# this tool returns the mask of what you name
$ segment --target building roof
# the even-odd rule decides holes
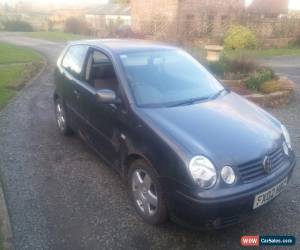
[[[287,14],[288,12],[288,10],[289,0],[253,0],[253,1],[247,9],[247,11],[251,13],[266,14],[277,14],[275,15],[283,14]]]
[[[87,14],[92,15],[121,15],[130,16],[131,14],[131,6],[128,4],[103,4],[101,5],[100,5],[94,9],[87,12]]]

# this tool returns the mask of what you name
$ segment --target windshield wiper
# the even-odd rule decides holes
[[[166,106],[168,107],[175,107],[185,105],[191,105],[197,102],[203,101],[206,100],[214,99],[221,95],[222,93],[226,91],[227,92],[228,90],[224,88],[225,89],[223,89],[219,91],[215,94],[211,96],[206,97],[202,97],[192,98],[182,101],[177,102],[169,105]]]
[[[191,98],[187,100],[177,102],[167,106],[170,107],[175,107],[185,105],[191,105],[197,102],[204,101],[202,100],[207,100],[210,98],[208,97],[200,97],[196,98]]]
[[[227,89],[223,88],[225,89],[223,89],[219,91],[215,94],[210,97],[210,99],[214,99],[221,95],[222,93],[226,91],[227,93]]]

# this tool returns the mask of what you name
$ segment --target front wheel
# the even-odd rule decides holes
[[[62,100],[58,98],[55,102],[55,110],[57,125],[61,134],[66,135],[71,135],[72,133],[72,131],[68,124],[68,123],[64,106]]]
[[[153,169],[145,161],[141,160],[136,160],[132,165],[129,171],[128,180],[130,187],[131,198],[133,202],[135,208],[139,215],[147,222],[154,225],[161,224],[167,220],[167,211],[166,204],[161,186],[157,175]]]

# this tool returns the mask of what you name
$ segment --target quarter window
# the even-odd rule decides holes
[[[88,47],[84,45],[78,45],[70,47],[65,56],[63,60],[62,65],[69,73],[71,73],[74,77],[79,78],[82,72],[84,62]]]

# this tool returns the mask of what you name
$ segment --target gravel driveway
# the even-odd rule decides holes
[[[12,37],[0,34],[0,39],[14,43],[32,47],[41,52],[48,59],[48,65],[43,73],[29,85],[4,109],[0,113],[0,171],[10,215],[16,249],[144,249],[240,249],[239,241],[241,235],[295,235],[300,241],[300,177],[299,162],[286,191],[274,201],[273,206],[268,206],[253,219],[239,225],[219,231],[209,232],[193,232],[171,223],[161,227],[153,227],[142,222],[136,215],[129,202],[126,188],[117,174],[102,163],[83,142],[76,137],[66,138],[60,136],[56,128],[52,102],[53,84],[53,70],[56,58],[64,45],[16,36]],[[288,108],[271,111],[282,121],[286,123],[290,131],[299,158],[300,151],[300,57],[283,57],[270,60],[278,72],[287,75],[299,84],[298,93],[294,101]]]

